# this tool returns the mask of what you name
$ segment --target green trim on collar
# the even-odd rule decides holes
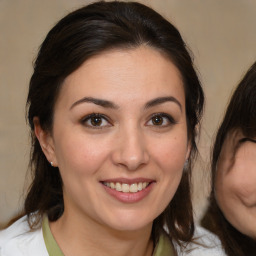
[[[46,216],[44,216],[42,223],[42,228],[44,241],[48,252],[49,256],[64,256],[63,252],[62,252],[54,238],[51,232],[49,224],[48,217]]]
[[[173,246],[170,240],[167,236],[166,234],[161,234],[159,241],[156,246],[154,250],[153,256],[174,256],[175,254]]]
[[[42,223],[42,228],[44,241],[48,252],[49,256],[64,256],[63,252],[62,252],[54,238],[51,232],[49,224],[48,217],[44,216]],[[153,256],[173,256],[175,255],[174,250],[172,244],[170,240],[167,236],[166,234],[162,234],[159,239],[159,241],[154,250]]]

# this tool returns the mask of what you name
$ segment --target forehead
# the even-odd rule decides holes
[[[104,52],[87,60],[75,71],[66,78],[62,86],[60,93],[60,100],[64,97],[75,98],[83,96],[94,96],[107,98],[118,101],[120,97],[128,99],[142,99],[146,96],[150,98],[157,97],[157,95],[166,96],[166,94],[171,94],[179,99],[185,105],[183,84],[180,72],[170,59],[165,56],[159,51],[153,48],[145,46],[141,46],[134,49],[118,49]]]

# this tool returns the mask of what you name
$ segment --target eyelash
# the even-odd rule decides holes
[[[97,113],[93,113],[88,115],[83,118],[82,117],[81,123],[86,126],[93,129],[101,129],[107,126],[107,127],[112,126],[112,123],[110,121],[105,115]],[[100,118],[102,122],[105,121],[109,124],[108,125],[102,126],[92,125],[92,120],[94,118]],[[89,122],[90,120],[91,124],[87,124],[88,120]]]
[[[167,118],[166,119],[168,120],[168,124],[162,125],[158,125],[160,126],[152,124],[152,126],[154,126],[158,128],[168,127],[169,126],[173,125],[177,123],[171,115],[164,113],[156,113],[152,115],[151,115],[150,119],[147,123],[151,121],[152,123],[152,119],[155,117]]]
[[[110,120],[110,119],[105,116],[105,115],[98,113],[93,113],[91,114],[90,114],[81,119],[81,123],[86,126],[93,129],[102,129],[106,127],[109,127],[113,125]],[[148,125],[150,126],[153,126],[157,128],[162,128],[167,127],[173,125],[177,123],[171,115],[164,113],[153,113],[155,114],[151,115],[149,121],[146,122],[147,125],[150,121],[152,124]],[[161,125],[153,124],[153,123],[152,119],[158,117],[159,117],[163,120],[160,121],[166,122],[162,119],[167,119],[168,124],[163,124],[165,125],[159,124]],[[101,123],[100,124],[99,126],[95,125],[92,124],[92,119],[94,118],[99,118]],[[106,125],[100,126],[105,120],[108,124]],[[90,124],[86,123],[90,120]]]

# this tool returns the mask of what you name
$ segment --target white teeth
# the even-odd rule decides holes
[[[136,183],[135,184],[131,184],[129,189],[129,193],[130,192],[134,193],[138,191],[138,187]]]
[[[112,189],[114,189],[118,191],[126,193],[130,192],[131,193],[135,193],[140,191],[144,189],[148,186],[149,182],[144,182],[134,183],[130,185],[129,184],[117,182],[118,183],[110,182],[104,182],[104,185]]]
[[[116,183],[116,185],[115,189],[118,191],[122,191],[122,185],[120,183]]]
[[[122,192],[126,192],[125,193],[129,192],[129,185],[127,184],[122,184]]]

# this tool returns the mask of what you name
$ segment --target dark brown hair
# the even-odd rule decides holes
[[[217,171],[217,164],[224,141],[229,133],[237,130],[241,131],[244,137],[244,141],[248,140],[252,141],[256,136],[256,61],[250,68],[234,92],[226,111],[224,118],[218,130],[213,148],[211,169],[212,173],[212,188],[210,198],[210,206],[202,222],[203,226],[209,229],[218,235],[228,256],[247,256],[256,254],[256,242],[252,239],[244,235],[234,228],[227,220],[221,211],[217,203],[214,193],[216,173]]]
[[[204,95],[190,55],[180,34],[176,28],[160,15],[150,8],[135,2],[122,2],[118,1],[108,2],[100,1],[81,8],[69,14],[58,22],[50,31],[41,46],[34,65],[34,72],[31,78],[27,100],[28,118],[31,129],[32,147],[30,163],[33,181],[26,198],[25,205],[25,212],[29,217],[31,227],[35,226],[43,214],[47,214],[50,221],[55,221],[62,215],[64,208],[62,190],[62,181],[58,168],[51,167],[44,155],[34,133],[33,117],[38,117],[42,128],[47,131],[51,131],[55,103],[61,86],[65,78],[77,69],[88,59],[107,50],[116,49],[132,49],[144,45],[159,51],[172,61],[179,70],[183,80],[186,102],[186,110],[188,134],[192,147],[188,171],[184,173],[177,191],[174,197],[163,213],[154,221],[152,235],[154,241],[156,242],[164,225],[168,227],[171,238],[178,243],[191,241],[194,231],[194,226],[190,190],[191,164],[197,150],[195,141],[196,133],[196,127],[200,122],[204,101]]]

